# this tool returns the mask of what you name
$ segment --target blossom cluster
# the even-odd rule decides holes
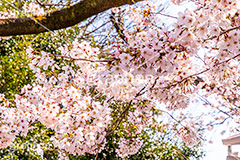
[[[15,139],[17,135],[26,136],[28,131],[30,118],[30,113],[14,108],[9,108],[9,103],[5,98],[3,94],[0,94],[0,121],[1,119],[0,128],[0,148],[4,148],[9,146],[14,139]]]
[[[28,14],[32,14],[36,16],[41,16],[45,14],[44,8],[39,5],[40,4],[32,3],[28,3],[30,4],[25,3],[23,7],[24,12]]]
[[[34,51],[31,49],[27,50],[32,61],[30,65],[33,70],[36,74],[36,82],[31,86],[27,85],[22,88],[21,95],[17,95],[16,106],[23,111],[31,113],[31,119],[39,121],[46,126],[54,130],[56,135],[52,137],[54,145],[70,153],[81,155],[85,154],[85,152],[92,153],[96,153],[101,151],[106,143],[104,133],[106,128],[110,123],[112,119],[111,116],[111,110],[106,103],[102,104],[99,102],[93,100],[91,96],[83,95],[84,88],[88,90],[85,80],[84,68],[82,73],[75,73],[71,67],[67,65],[60,68],[59,66],[53,63],[51,55],[41,51],[41,57],[31,55]],[[46,74],[41,70],[46,70],[50,67],[53,72],[56,69],[62,69],[63,72],[53,75],[48,78]],[[100,144],[102,147],[98,148]],[[82,54],[85,54],[84,50]],[[55,66],[54,68],[49,66]]]
[[[119,144],[120,148],[117,150],[117,154],[121,157],[123,158],[129,155],[133,155],[136,154],[141,147],[143,142],[141,140],[137,139],[131,140],[133,139],[127,139],[121,138]]]

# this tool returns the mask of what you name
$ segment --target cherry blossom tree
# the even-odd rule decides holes
[[[40,43],[40,48],[33,43],[24,46],[25,52],[28,57],[29,70],[34,74],[33,80],[22,87],[20,92],[11,99],[7,97],[5,93],[0,95],[1,105],[0,148],[7,148],[19,136],[26,137],[34,124],[39,123],[53,132],[50,139],[53,145],[59,152],[60,158],[65,159],[69,154],[81,156],[87,153],[95,155],[96,160],[109,143],[109,136],[119,137],[110,143],[118,146],[116,152],[121,159],[136,154],[146,145],[142,135],[152,133],[148,129],[161,124],[171,130],[174,126],[177,134],[186,145],[195,145],[204,140],[203,133],[206,129],[210,130],[215,126],[228,122],[233,132],[239,129],[239,59],[238,35],[239,31],[239,5],[237,0],[224,0],[194,1],[193,7],[178,13],[178,17],[167,15],[161,12],[161,8],[150,1],[146,1],[130,6],[117,7],[124,4],[132,4],[134,1],[107,1],[104,6],[100,0],[90,1],[85,1],[62,3],[57,5],[45,3],[32,4],[20,6],[21,11],[17,13],[9,11],[2,12],[2,18],[0,22],[0,36],[12,36],[26,34],[35,34],[49,31],[50,37],[54,39],[61,35],[59,31],[51,31],[71,26],[89,17],[82,28],[80,24],[75,27],[83,34],[69,34],[72,40],[46,47]],[[90,24],[98,18],[100,12],[112,8],[106,12],[110,13],[109,20],[102,18],[102,25],[95,27]],[[174,20],[170,27],[164,27],[157,22],[161,21],[160,16],[164,16]],[[111,22],[113,27],[108,31],[99,29]],[[201,105],[205,108],[196,112],[193,104]],[[171,1],[169,5],[180,5],[182,1]],[[105,34],[99,36],[95,31],[97,30]],[[37,147],[36,152],[42,152],[41,147]],[[33,36],[34,38],[41,40],[42,36]],[[34,16],[25,18],[26,13]],[[163,117],[169,118],[165,123]],[[69,29],[65,34],[72,33]],[[161,123],[156,122],[162,118]],[[88,31],[89,27],[93,31]],[[115,33],[111,35],[114,29]]]

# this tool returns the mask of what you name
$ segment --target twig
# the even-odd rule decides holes
[[[142,88],[136,95],[128,104],[128,105],[125,109],[120,115],[113,123],[109,128],[109,129],[107,132],[106,137],[115,131],[116,129],[119,125],[122,120],[125,116],[125,115],[130,107],[134,99],[141,95],[141,93],[146,87],[146,86]],[[110,130],[115,124],[116,124],[115,128],[111,131]]]
[[[170,89],[168,88],[175,86],[180,83],[181,83],[189,78],[202,74],[210,70],[212,68],[207,68],[209,69],[206,69],[202,71],[188,76],[179,81],[177,81],[167,86],[161,88],[164,89],[168,89],[166,88]],[[226,60],[214,65],[213,67],[215,67],[221,64],[226,63],[233,59],[238,58],[236,57],[240,56],[240,54],[238,54]],[[155,89],[160,89],[158,88],[152,88]]]
[[[40,2],[38,1],[40,0],[36,0],[36,1],[39,5],[43,7],[50,6],[50,7],[55,6],[69,6],[71,5],[58,4],[44,4]]]
[[[84,26],[80,28],[85,28],[83,32],[81,37],[83,37],[83,36],[85,33],[90,24],[92,24],[94,21],[98,16],[99,15],[96,15]]]
[[[94,32],[102,27],[110,22],[111,21],[108,21],[104,23],[100,26],[89,32],[83,35],[84,36],[88,35]]]
[[[185,126],[178,120],[174,117],[173,118],[173,114],[172,116],[169,112],[159,109],[156,109],[162,112],[167,114],[168,115],[175,121],[186,129],[188,128]]]
[[[116,58],[111,59],[99,60],[93,60],[81,58],[74,58],[66,56],[60,55],[51,54],[54,55],[52,56],[59,57],[72,60],[73,61],[78,60],[92,62],[111,62],[115,60],[119,60]]]
[[[219,37],[224,34],[236,29],[239,29],[240,27],[240,26],[236,26],[236,27],[231,28],[221,32],[218,36],[213,36],[209,38],[204,40],[204,42],[208,40],[211,40],[215,38]]]
[[[113,95],[111,98],[107,100],[107,103],[111,101],[114,97]]]
[[[154,14],[159,14],[163,16],[165,16],[171,18],[178,19],[178,17],[173,16],[162,13],[158,12]]]
[[[186,157],[182,152],[175,148],[172,149],[174,149],[179,153],[181,154],[179,155],[182,155],[184,159],[188,160],[190,159]]]
[[[218,111],[226,115],[232,119],[234,119],[234,117],[233,117],[228,113],[227,112],[222,110],[218,108],[216,108]],[[201,98],[199,99],[211,106],[213,105],[207,100],[207,99],[203,97],[198,94],[199,97]],[[239,123],[238,121],[237,123]]]

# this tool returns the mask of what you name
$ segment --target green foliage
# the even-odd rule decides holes
[[[176,137],[177,131],[176,129],[172,128],[168,128],[165,126],[163,126],[161,122],[159,124],[159,122],[155,124],[157,125],[152,126],[144,131],[142,137],[144,139],[144,143],[143,146],[139,152],[135,155],[133,157],[137,156],[138,157],[144,156],[144,159],[151,159],[172,160],[183,160],[191,158],[196,159],[202,158],[204,156],[204,152],[200,149],[200,143],[195,144],[192,146],[188,146]]]
[[[16,37],[8,40],[5,40],[1,39],[0,42],[0,93],[4,93],[7,98],[14,98],[14,95],[20,92],[21,88],[26,84],[31,84],[32,80],[33,80],[34,76],[30,69],[29,69],[27,56],[25,53],[25,48],[26,42],[20,37]]]
[[[105,148],[102,152],[98,154],[97,159],[102,160],[115,160],[119,159],[119,160],[123,159],[140,160],[146,159],[153,160],[159,159],[160,160],[185,160],[190,158],[195,159],[199,159],[203,157],[204,156],[204,152],[200,149],[200,143],[194,145],[190,147],[185,144],[181,141],[175,137],[176,131],[175,131],[171,129],[164,130],[165,127],[161,127],[160,126],[161,130],[156,132],[156,128],[155,127],[151,127],[146,130],[142,133],[141,137],[144,142],[142,147],[138,152],[137,154],[129,156],[125,158],[121,158],[117,156],[116,150],[118,147],[117,143],[120,139],[120,134],[116,133],[107,137],[107,142],[108,142]],[[96,155],[88,154],[84,155],[86,156],[75,156],[71,155],[68,157],[72,160],[80,159],[83,160],[95,159]],[[161,124],[160,122],[159,125]]]

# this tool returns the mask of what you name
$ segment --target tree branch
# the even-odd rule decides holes
[[[188,76],[182,79],[183,80],[176,81],[164,87],[161,88],[164,89],[171,89],[169,88],[174,87],[179,84],[189,79],[190,78],[197,76],[206,72],[212,69],[210,68],[208,68],[204,70],[194,74]],[[226,63],[233,59],[238,58],[236,57],[240,56],[240,54],[238,54],[224,61],[218,63],[212,66],[215,67],[224,63]],[[152,88],[155,89],[160,89],[158,88]]]
[[[41,6],[44,7],[50,6],[48,7],[57,6],[69,6],[71,5],[59,4],[46,4],[42,3],[38,0],[35,1]]]
[[[107,131],[106,137],[114,132],[117,128],[125,116],[127,112],[131,106],[134,99],[141,95],[141,93],[146,87],[146,86],[142,88],[131,101],[130,101],[125,109],[120,115],[112,124]],[[112,127],[116,124],[115,128],[113,130]]]
[[[116,58],[109,59],[105,59],[101,60],[100,59],[98,60],[94,60],[82,58],[73,58],[68,56],[58,55],[52,54],[53,56],[63,58],[68,59],[72,61],[80,61],[95,62],[108,62],[108,63],[116,60],[120,60]]]
[[[122,9],[121,9],[118,14],[118,16],[115,15],[115,13],[113,13],[113,10],[110,16],[110,20],[115,28],[116,30],[116,31],[121,39],[126,42],[126,36],[124,34],[124,24],[122,15],[122,11],[123,13]]]
[[[213,36],[208,38],[204,40],[204,42],[210,40],[214,39],[215,38],[220,37],[222,35],[234,30],[240,29],[240,26],[235,26],[237,27],[233,27],[221,32],[218,36]]]
[[[12,36],[16,35],[35,34],[49,31],[50,30],[56,30],[61,29],[72,26],[92,16],[104,11],[113,7],[116,7],[127,4],[133,4],[132,0],[83,0],[78,3],[74,5],[60,10],[56,10],[43,16],[37,16],[26,18],[16,18],[0,19],[0,36]],[[143,0],[135,0],[135,2],[141,1]]]

